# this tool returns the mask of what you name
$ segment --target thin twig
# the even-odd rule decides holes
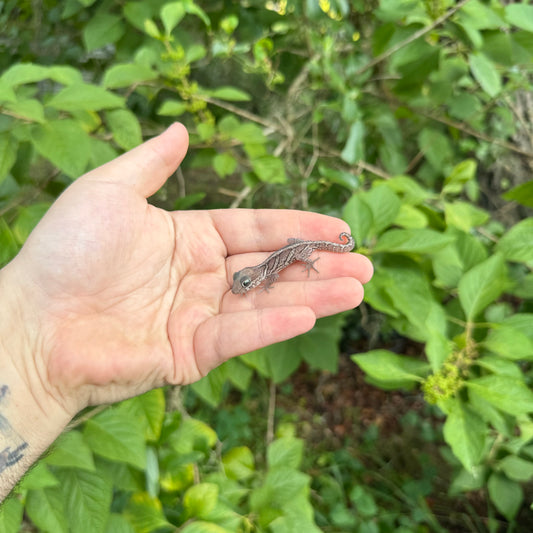
[[[267,427],[266,440],[267,446],[273,442],[274,438],[274,420],[275,416],[276,396],[276,385],[273,379],[270,380],[269,395],[269,399],[267,419]]]
[[[449,18],[471,0],[460,0],[455,6],[438,18],[431,24],[417,31],[407,38],[401,41],[373,59],[365,65],[355,72],[355,76],[359,76],[366,71],[386,59],[399,50],[431,31]]]

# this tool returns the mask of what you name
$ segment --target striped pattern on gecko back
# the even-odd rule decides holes
[[[244,294],[250,290],[264,283],[263,289],[267,291],[277,279],[280,271],[297,261],[303,262],[308,275],[311,269],[318,272],[314,265],[318,258],[312,260],[308,259],[314,250],[340,253],[349,252],[355,247],[355,241],[350,234],[344,232],[339,235],[341,243],[319,240],[303,240],[292,238],[288,239],[288,244],[273,253],[259,265],[245,268],[237,272],[233,276],[232,293],[237,294]]]

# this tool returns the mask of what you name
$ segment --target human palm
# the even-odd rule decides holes
[[[44,325],[36,367],[44,368],[56,399],[74,412],[86,405],[115,401],[166,383],[191,383],[228,358],[310,330],[316,318],[358,305],[362,297],[362,284],[370,278],[372,271],[369,261],[356,254],[321,254],[319,282],[309,281],[296,270],[287,270],[269,294],[254,291],[245,297],[230,293],[232,272],[262,260],[268,252],[284,245],[287,237],[333,239],[347,227],[337,219],[299,211],[253,210],[229,210],[168,212],[148,204],[145,198],[154,193],[177,167],[187,150],[187,134],[181,126],[175,125],[164,134],[79,179],[58,199],[31,235],[16,260],[23,297],[35,311],[35,320]]]

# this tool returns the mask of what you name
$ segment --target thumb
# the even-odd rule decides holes
[[[188,146],[188,134],[185,126],[179,123],[174,123],[159,135],[147,141],[103,166],[98,169],[98,176],[105,174],[106,179],[112,178],[115,182],[134,187],[145,198],[153,194],[164,184],[167,179],[178,167],[185,156]]]

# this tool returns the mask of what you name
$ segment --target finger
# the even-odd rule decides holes
[[[371,278],[373,273],[373,268],[372,264],[368,258],[360,254],[354,253],[344,253],[340,254],[324,252],[318,255],[319,259],[314,265],[318,272],[311,270],[308,277],[302,262],[296,262],[280,272],[279,276],[279,281],[297,281],[329,279],[339,277],[353,277],[359,280],[363,284],[367,283]],[[243,268],[259,264],[268,257],[268,253],[252,253],[237,255],[228,257],[226,262],[227,266],[227,280],[230,285],[233,283],[233,274]],[[311,261],[317,256],[312,255]]]
[[[255,209],[226,209],[210,211],[211,216],[217,230],[226,244],[228,255],[256,251],[273,251],[287,244],[287,238],[298,238],[306,240],[328,240],[339,243],[339,233],[344,232],[350,232],[349,226],[340,219],[316,213],[295,210]]]
[[[226,294],[223,301],[222,312],[232,313],[246,310],[272,308],[285,306],[290,303],[296,306],[305,306],[311,308],[317,318],[331,315],[355,308],[362,302],[364,294],[363,286],[357,279],[349,278],[337,278],[329,280],[306,282],[277,282],[268,291],[254,290],[244,295],[235,295],[231,293]]]
[[[228,359],[307,332],[314,326],[315,316],[311,309],[301,306],[290,306],[221,314],[214,316],[200,325],[195,333],[194,342],[198,368],[201,374],[205,375],[211,370]]]
[[[133,186],[138,192],[146,198],[157,191],[177,168],[185,156],[188,146],[188,134],[186,128],[181,123],[174,123],[162,133],[93,171],[86,176],[90,179],[105,179],[109,181],[110,177],[117,183],[122,183],[129,186]]]

